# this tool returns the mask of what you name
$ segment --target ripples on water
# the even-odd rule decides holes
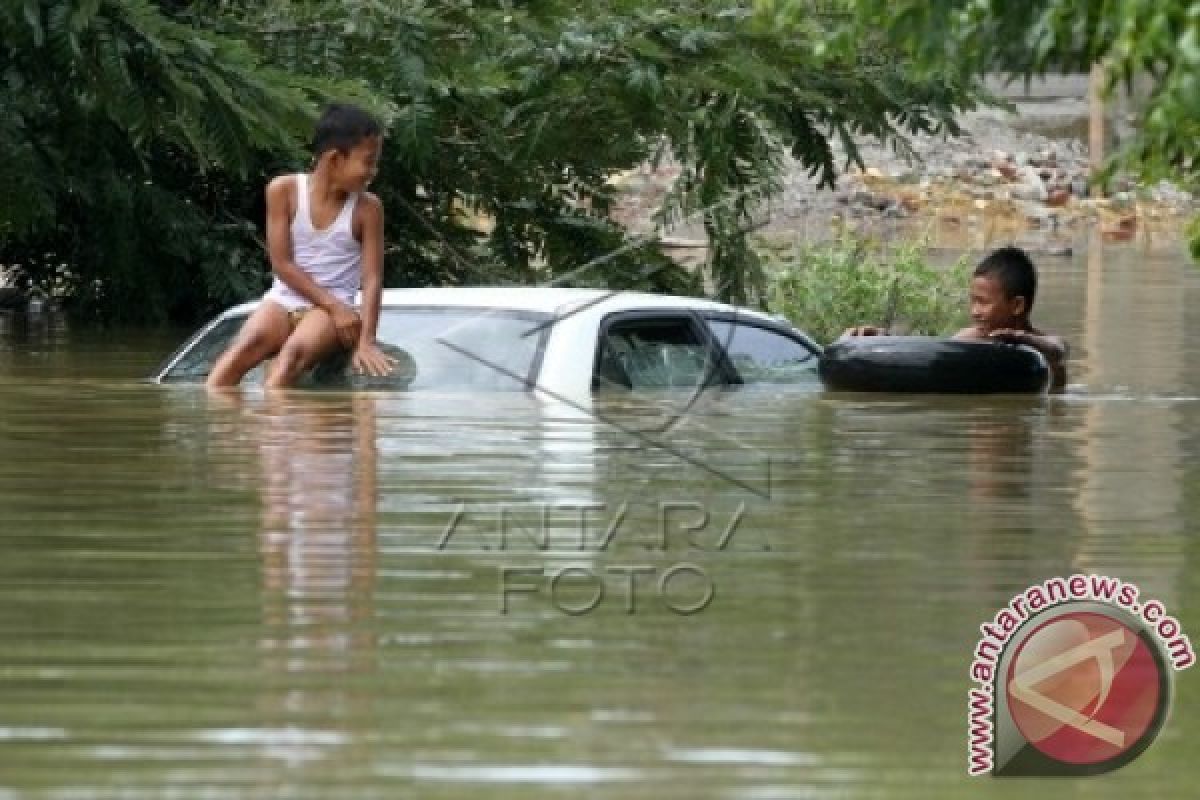
[[[788,798],[1024,796],[1031,784],[965,779],[965,691],[977,626],[1025,585],[1078,570],[1117,574],[1164,601],[1186,626],[1200,631],[1193,569],[1197,507],[1197,273],[1179,261],[1119,257],[1046,266],[1038,318],[1073,341],[1072,391],[1062,398],[887,398],[750,390],[707,396],[683,423],[660,432],[662,412],[649,403],[617,398],[599,401],[597,417],[524,397],[310,394],[220,402],[199,391],[138,384],[176,335],[91,334],[4,317],[0,337],[0,797],[183,797],[516,796]],[[1200,774],[1193,758],[1197,695],[1184,672],[1166,731],[1133,766],[1085,784],[1088,796],[1187,796]],[[681,571],[659,592],[662,574],[683,563],[705,570],[715,591],[709,607],[688,617],[669,610],[702,597],[705,584]],[[550,596],[548,578],[517,571],[502,598],[502,568],[565,573]],[[591,602],[601,580],[606,592],[591,614],[562,613]]]

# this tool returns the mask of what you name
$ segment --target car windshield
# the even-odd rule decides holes
[[[363,378],[348,375],[348,357],[344,355],[326,360],[299,384],[303,386],[357,386],[398,389],[520,391],[532,383],[543,341],[550,328],[550,315],[480,308],[391,307],[382,310],[377,336],[381,349],[397,362],[393,374],[385,378]],[[221,321],[187,347],[162,380],[171,383],[203,381],[217,358],[229,346],[246,318],[238,315]],[[247,383],[261,382],[261,368],[247,376]]]
[[[487,309],[463,308],[391,308],[382,313],[377,337],[386,352],[399,362],[397,373],[409,389],[461,389],[522,390],[531,383],[543,340],[550,329],[548,316]]]

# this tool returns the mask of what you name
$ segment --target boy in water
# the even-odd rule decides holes
[[[275,281],[228,350],[218,359],[206,382],[211,388],[236,386],[246,373],[267,359],[274,357],[264,381],[267,388],[289,387],[310,368],[341,347],[351,353],[352,367],[359,372],[382,377],[390,372],[393,362],[378,347],[375,340],[382,295],[383,251],[383,211],[381,201],[365,189],[376,174],[382,146],[382,128],[369,114],[353,106],[336,104],[327,108],[317,123],[313,143],[315,165],[311,174],[279,175],[266,188],[267,246]],[[363,300],[361,318],[352,305],[361,287]]]
[[[1052,390],[1061,391],[1067,383],[1066,367],[1067,347],[1062,338],[1042,331],[1031,325],[1030,316],[1037,289],[1036,269],[1027,254],[1018,247],[1003,247],[990,254],[975,268],[970,287],[970,315],[974,324],[957,332],[953,338],[971,340],[993,339],[1014,344],[1024,344],[1037,350],[1046,358],[1052,374]],[[846,331],[846,335],[884,335],[886,330],[873,326],[859,326]]]

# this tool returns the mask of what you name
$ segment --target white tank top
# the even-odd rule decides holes
[[[358,193],[351,193],[333,223],[327,229],[317,230],[312,223],[309,198],[309,174],[297,174],[295,178],[297,191],[296,212],[290,227],[293,257],[295,264],[317,283],[347,305],[352,305],[361,287],[362,257],[362,246],[354,237],[352,227],[353,214],[358,198]],[[289,311],[312,307],[312,303],[285,283],[276,275],[273,284],[263,298],[275,301]]]

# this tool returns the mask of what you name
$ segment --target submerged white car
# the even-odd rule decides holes
[[[531,287],[385,289],[377,337],[383,350],[398,360],[396,371],[382,379],[348,374],[345,358],[335,358],[315,368],[302,385],[445,391],[535,391],[551,397],[579,398],[597,390],[688,388],[750,384],[817,384],[818,344],[783,319],[751,310],[695,298],[590,289]],[[165,362],[152,380],[166,384],[202,382],[257,303],[233,307],[203,327]]]

